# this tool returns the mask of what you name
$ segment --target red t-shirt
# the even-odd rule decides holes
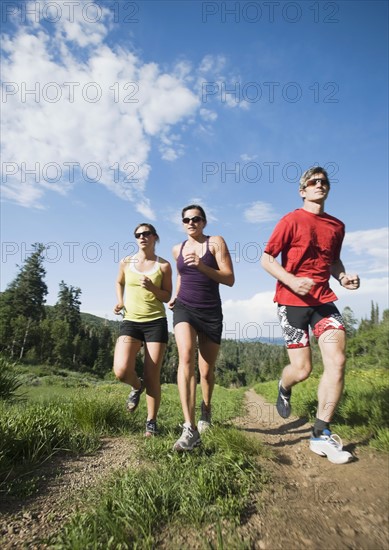
[[[281,253],[281,263],[286,271],[300,277],[310,277],[316,283],[308,294],[304,296],[299,296],[288,287],[277,280],[276,291],[274,301],[282,305],[303,306],[313,306],[334,301],[338,298],[329,286],[330,272],[331,265],[340,259],[340,252],[345,232],[345,226],[340,220],[325,213],[316,215],[303,209],[298,209],[283,217],[276,226],[265,249],[266,254],[276,257]]]

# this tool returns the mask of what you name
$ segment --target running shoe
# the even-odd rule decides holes
[[[196,447],[200,445],[201,443],[200,435],[197,429],[192,428],[192,426],[184,424],[183,427],[183,431],[181,436],[176,442],[173,447],[173,451],[174,450],[178,452],[192,451]]]
[[[329,461],[335,464],[344,464],[353,460],[353,455],[347,451],[344,452],[341,438],[337,435],[332,433],[328,430],[324,430],[321,436],[317,437],[312,436],[310,439],[310,450],[321,456],[327,456]]]
[[[200,419],[198,423],[198,432],[201,434],[211,427],[211,413],[206,407],[204,403],[204,401],[202,401],[201,406],[201,415]]]
[[[281,381],[280,379],[278,388],[279,388],[278,392],[278,396],[276,404],[277,411],[280,416],[285,419],[289,417],[291,413],[291,407],[290,402],[291,394],[291,390],[286,394],[282,392],[281,387]]]
[[[155,420],[147,420],[146,423],[145,437],[150,437],[154,436],[158,434],[157,424]]]
[[[127,399],[126,403],[126,407],[128,411],[132,413],[135,411],[139,404],[141,394],[144,390],[143,380],[141,378],[141,388],[139,389],[135,389],[133,388]]]

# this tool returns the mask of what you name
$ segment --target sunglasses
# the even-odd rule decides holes
[[[188,217],[183,218],[182,221],[184,224],[188,224],[192,221],[193,223],[197,223],[201,221],[204,221],[204,218],[200,216],[194,216],[190,218]]]
[[[315,186],[319,183],[322,185],[326,185],[328,186],[329,184],[327,180],[322,178],[313,178],[315,179],[308,180],[305,185],[305,187]]]
[[[148,237],[154,234],[150,231],[148,230],[143,232],[135,233],[136,240],[142,237]]]

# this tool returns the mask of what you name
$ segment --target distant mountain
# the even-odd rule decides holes
[[[95,327],[108,326],[111,330],[117,331],[121,317],[118,317],[118,321],[108,320],[108,319],[97,316],[87,313],[81,312],[81,318],[84,323],[90,326],[97,326]]]
[[[80,312],[82,322],[87,325],[94,327],[98,327],[107,326],[113,331],[117,332],[118,330],[119,323],[122,318],[118,316],[118,321],[109,320],[89,313]],[[45,308],[49,319],[52,315],[54,306],[46,305]]]

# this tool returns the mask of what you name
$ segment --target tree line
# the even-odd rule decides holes
[[[105,320],[80,311],[82,290],[60,281],[57,302],[53,307],[45,305],[48,289],[44,280],[46,273],[44,266],[44,245],[37,242],[33,247],[33,252],[19,268],[17,275],[0,296],[0,352],[13,360],[52,365],[79,371],[86,371],[103,377],[112,371],[114,345],[119,331],[119,322]],[[276,378],[288,360],[285,347],[255,341],[223,340],[216,366],[216,376],[219,384],[226,386],[241,386]],[[358,324],[351,309],[347,307],[342,311],[349,339],[347,354],[354,365],[388,366],[388,344],[389,310],[384,311],[381,322],[377,304],[372,303],[370,319],[364,319]],[[170,333],[160,379],[165,383],[175,383],[178,364],[178,355],[174,337]],[[314,343],[312,347],[315,357],[320,360]],[[138,356],[137,369],[141,368],[142,359]]]

